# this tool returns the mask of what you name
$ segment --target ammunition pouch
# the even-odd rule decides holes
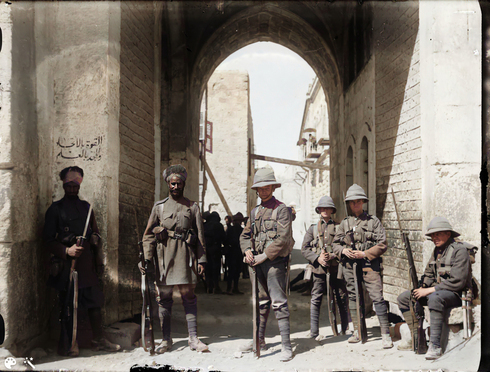
[[[158,243],[162,243],[165,244],[169,236],[167,229],[160,226],[156,226],[152,231]]]
[[[357,248],[361,251],[365,251],[369,249],[375,245],[374,242],[370,241],[366,241],[360,244],[359,243],[359,248]]]
[[[190,246],[195,246],[197,243],[197,236],[195,233],[192,229],[188,229],[190,230],[187,230],[186,235],[184,241]]]
[[[49,275],[48,285],[55,287],[59,287],[54,282],[59,282],[62,276],[69,276],[69,268],[68,257],[65,259],[52,255],[50,256],[48,271]],[[59,242],[67,247],[71,247],[73,245],[77,243],[77,237],[75,233],[71,233],[66,235],[59,239]],[[66,275],[62,275],[64,271]]]
[[[372,271],[381,272],[383,269],[382,261],[382,257],[378,257],[370,261],[368,259],[364,259],[363,264],[363,269],[372,270]]]
[[[70,273],[71,261],[70,259],[63,259],[56,256],[52,255],[49,262],[49,275],[47,285],[54,288],[59,291],[67,290],[66,289],[68,285]]]
[[[66,264],[66,260],[63,259],[53,255],[50,259],[49,266],[49,275],[53,277],[57,277],[63,270]]]

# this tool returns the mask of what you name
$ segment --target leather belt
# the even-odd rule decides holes
[[[174,231],[167,230],[168,236],[171,238],[178,240],[182,240],[184,241],[186,239],[187,231],[182,233],[178,233]]]

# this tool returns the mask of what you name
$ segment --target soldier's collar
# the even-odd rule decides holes
[[[369,216],[366,211],[364,211],[358,216],[353,215],[350,217],[353,217],[356,221],[357,219],[362,220],[367,220]]]

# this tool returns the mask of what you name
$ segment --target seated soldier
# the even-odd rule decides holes
[[[429,223],[426,234],[434,242],[435,247],[421,280],[421,287],[413,291],[413,296],[418,300],[425,298],[430,312],[430,341],[426,359],[432,360],[438,358],[442,355],[441,344],[441,334],[445,312],[462,304],[461,297],[462,291],[471,286],[471,274],[470,257],[464,243],[457,242],[453,239],[461,234],[453,230],[448,220],[442,217],[435,217]],[[416,332],[416,321],[409,310],[410,300],[410,291],[406,291],[398,296],[398,304],[412,335]]]

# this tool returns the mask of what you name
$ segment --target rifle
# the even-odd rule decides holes
[[[336,306],[336,300],[332,289],[330,283],[330,265],[327,261],[327,266],[322,266],[322,268],[326,274],[326,283],[327,305],[329,321],[334,337],[339,335],[337,327]],[[320,237],[320,243],[322,246],[322,251],[326,253],[331,253],[331,247],[324,243],[323,237]]]
[[[252,282],[252,291],[253,313],[253,344],[252,348],[255,356],[260,359],[260,350],[259,329],[260,319],[259,298],[259,294],[257,278],[257,274],[256,270],[254,266],[250,266],[252,271],[251,284]],[[254,256],[259,253],[255,250],[254,243],[252,240],[252,252]],[[243,262],[247,263],[244,256]]]
[[[141,288],[143,300],[141,320],[141,337],[143,349],[151,355],[155,355],[155,345],[152,318],[152,308],[150,290],[150,285],[148,275],[148,266],[149,260],[145,260],[142,240],[140,239],[136,209],[134,209],[135,215],[136,229],[138,240],[139,255],[141,267],[143,267],[145,272],[141,274],[142,279]],[[146,327],[149,331],[150,347],[147,346],[146,341]]]
[[[359,330],[359,335],[363,344],[367,342],[367,328],[365,320],[365,309],[364,294],[362,286],[362,283],[359,279],[359,273],[358,266],[356,261],[354,261],[352,267],[353,265],[353,270],[355,286],[357,319]],[[354,239],[354,235],[355,227],[351,231],[348,220],[349,214],[348,216],[347,205],[345,201],[345,193],[343,196],[346,215],[348,228],[346,233],[350,236],[352,250],[357,250]],[[361,273],[362,276],[362,270]]]
[[[67,293],[64,302],[61,317],[61,326],[62,328],[60,344],[64,343],[65,340],[71,346],[67,352],[67,355],[78,355],[77,334],[77,323],[78,301],[78,273],[76,270],[76,258],[74,257],[71,262],[68,287]],[[76,246],[81,247],[87,239],[87,233],[92,211],[92,205],[90,205],[83,233],[83,235],[76,238]],[[71,330],[71,336],[70,333],[70,328]]]
[[[401,223],[397,207],[393,188],[391,191],[395,210],[398,222],[400,234],[406,251],[409,265],[409,269],[410,281],[412,289],[411,293],[410,310],[412,315],[412,319],[416,319],[418,323],[417,332],[412,335],[412,347],[416,354],[425,354],[427,351],[427,343],[424,329],[423,328],[424,312],[422,304],[413,297],[413,290],[419,288],[419,284],[411,248],[409,239],[407,234],[402,230]]]

